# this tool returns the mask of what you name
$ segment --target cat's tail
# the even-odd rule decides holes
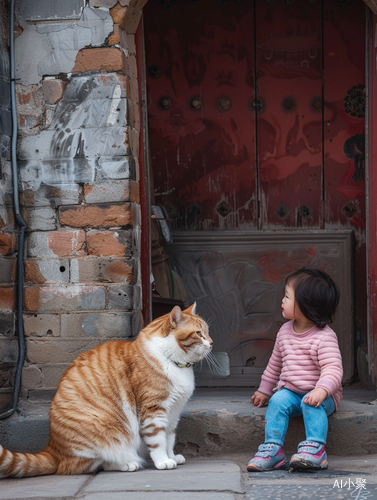
[[[4,448],[0,444],[0,477],[25,477],[47,475],[56,473],[58,466],[58,461],[50,452],[48,448],[37,454],[12,452]]]

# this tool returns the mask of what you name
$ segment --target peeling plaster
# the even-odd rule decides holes
[[[110,178],[127,178],[130,172],[128,160],[125,156],[129,153],[125,141],[127,129],[127,99],[124,94],[118,75],[108,74],[105,80],[101,75],[73,77],[67,86],[64,94],[57,106],[54,118],[49,128],[36,136],[27,136],[22,139],[19,151],[21,179],[31,189],[37,190],[42,183],[49,185],[58,185],[61,190],[73,183],[93,183],[96,177],[103,179]]]
[[[22,34],[15,39],[16,64],[15,70],[17,80],[24,85],[38,84],[43,76],[54,75],[61,73],[70,73],[74,66],[78,51],[87,46],[101,46],[113,30],[113,21],[108,10],[94,9],[85,6],[79,21],[70,23],[61,22],[30,24],[21,18],[17,19],[23,30]]]

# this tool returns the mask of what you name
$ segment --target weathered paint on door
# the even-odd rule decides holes
[[[259,1],[257,5],[256,39],[258,83],[258,94],[260,102],[257,124],[261,211],[260,228],[265,229],[280,227],[299,227],[322,228],[322,111],[323,107],[322,92],[321,49],[321,2],[301,2],[295,3],[279,2],[269,3]]]
[[[365,85],[365,4],[360,0],[347,1],[325,0],[232,2],[179,0],[166,3],[153,0],[145,8],[145,28],[150,148],[154,177],[155,203],[162,203],[174,219],[175,231],[189,230],[192,240],[199,231],[234,231],[235,249],[238,231],[315,230],[322,231],[353,230],[356,238],[355,276],[357,340],[360,344],[366,328],[364,146]],[[294,252],[280,252],[274,245],[266,246],[255,265],[259,282],[266,280],[277,287],[275,294],[281,294],[281,284],[288,273],[303,264],[318,265],[336,276],[333,255],[327,259],[313,237],[312,245],[303,237],[301,249]],[[277,329],[276,324],[265,338],[270,338]]]
[[[154,175],[156,203],[163,203],[175,220],[175,228],[201,230],[205,229],[252,228],[257,226],[256,162],[255,151],[255,115],[253,107],[254,83],[253,22],[253,4],[249,2],[233,6],[207,1],[196,4],[182,0],[167,11],[155,2],[149,2],[145,10],[146,49],[148,94],[149,134]]]

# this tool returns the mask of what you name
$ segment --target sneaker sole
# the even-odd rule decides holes
[[[312,462],[302,459],[300,460],[294,460],[290,462],[290,468],[294,470],[319,470],[326,469],[328,468],[328,464],[327,460],[322,461],[320,465],[317,465]]]
[[[247,471],[250,472],[266,472],[276,470],[280,470],[282,469],[287,470],[289,469],[289,465],[288,461],[283,461],[276,464],[276,465],[271,468],[266,469],[260,468],[254,465],[248,465],[247,467]]]

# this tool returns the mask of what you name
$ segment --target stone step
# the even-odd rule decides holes
[[[223,453],[249,453],[253,455],[260,444],[264,442],[264,418],[267,408],[258,408],[251,404],[250,399],[256,388],[233,388],[219,389],[210,388],[206,389],[198,389],[194,394],[181,418],[177,431],[177,447],[181,453],[188,455],[217,456]],[[328,454],[337,455],[360,455],[375,453],[377,437],[377,393],[359,388],[355,389],[345,388],[343,398],[338,411],[329,417],[329,426],[328,439],[326,447]],[[287,456],[296,453],[298,442],[305,440],[305,430],[302,417],[297,417],[290,420],[284,448]]]
[[[248,453],[252,456],[264,439],[264,416],[267,408],[257,408],[250,404],[250,397],[256,388],[210,388],[206,389],[198,388],[188,403],[182,415],[177,431],[177,451],[187,456],[209,456],[218,457],[223,454],[240,453]],[[344,396],[338,412],[329,417],[329,427],[328,442],[326,448],[329,455],[362,455],[375,453],[377,437],[377,404],[373,404],[377,397],[376,391],[349,388],[344,390]],[[15,414],[10,418],[0,421],[0,444],[13,451],[36,452],[42,450],[47,445],[49,432],[48,413],[49,406],[45,404],[23,404],[26,415]],[[302,417],[291,418],[284,449],[287,455],[295,453],[298,443],[306,438]]]

